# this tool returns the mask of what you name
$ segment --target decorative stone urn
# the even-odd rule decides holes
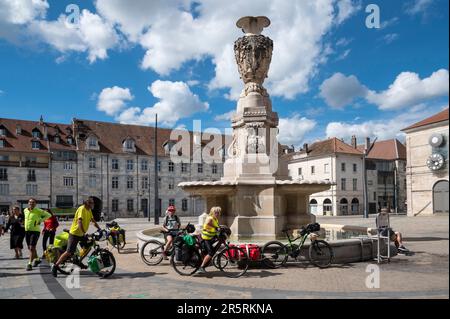
[[[315,216],[308,212],[310,194],[327,190],[332,184],[328,181],[293,180],[288,174],[287,162],[282,155],[277,153],[280,147],[277,139],[279,118],[277,113],[272,111],[272,104],[268,93],[263,84],[268,75],[273,49],[273,40],[261,34],[262,30],[270,25],[270,20],[266,17],[244,17],[238,20],[237,25],[246,34],[235,42],[234,50],[240,76],[245,85],[237,104],[236,115],[232,118],[233,138],[227,152],[227,158],[224,164],[224,177],[218,182],[186,182],[178,185],[190,194],[202,196],[206,202],[206,214],[212,206],[222,206],[223,214],[220,222],[231,227],[233,238],[240,240],[269,240],[283,236],[282,228],[296,228],[315,221]]]

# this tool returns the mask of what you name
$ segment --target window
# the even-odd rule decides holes
[[[127,139],[125,143],[126,149],[128,150],[132,150],[134,147],[134,143],[132,139]]]
[[[149,178],[147,177],[143,177],[142,180],[141,188],[144,189],[148,189],[149,187]]]
[[[324,215],[329,215],[332,211],[332,204],[331,200],[327,198],[327,199],[324,200],[323,205],[323,211]]]
[[[341,180],[341,190],[344,190],[345,192],[346,188],[346,180],[347,179],[343,178]]]
[[[59,136],[55,136],[54,141],[55,143],[59,144],[60,142],[60,137]]]
[[[346,163],[341,163],[341,171],[344,172],[346,171]]]
[[[0,148],[5,148],[6,144],[7,143],[3,140],[0,140]]]
[[[158,172],[161,172],[161,161],[158,161],[157,168]]]
[[[29,196],[37,195],[38,191],[38,185],[32,184],[27,184],[26,187],[26,195]]]
[[[174,188],[174,179],[170,178],[172,179],[169,179],[169,181],[168,186],[169,190],[173,190]]]
[[[28,172],[27,177],[27,181],[30,182],[36,182],[36,177],[35,170],[31,169],[29,169]]]
[[[311,166],[311,174],[314,175],[315,173],[315,166]]]
[[[324,164],[324,173],[329,173],[329,164]]]
[[[68,137],[67,139],[67,143],[70,145],[74,144],[73,143],[73,138],[72,137]]]
[[[357,179],[353,179],[353,191],[357,191]]]
[[[198,173],[203,173],[203,164],[199,164],[198,163],[197,168]]]
[[[119,177],[115,176],[113,177],[112,178],[112,189],[118,189],[119,187]]]
[[[40,138],[40,131],[36,129],[35,128],[32,132],[32,137],[35,138]]]
[[[172,206],[170,205],[175,206],[175,199],[169,199],[169,206]]]
[[[353,172],[356,173],[357,171],[357,165],[355,162],[353,165]]]
[[[6,136],[6,129],[2,127],[0,127],[0,136]]]
[[[0,195],[9,195],[9,184],[0,184]]]
[[[377,193],[375,192],[373,192],[373,201],[377,201]]]
[[[130,159],[132,160],[127,160],[126,169],[129,170],[133,170],[134,168],[134,160]]]
[[[352,214],[358,214],[359,212],[359,200],[357,198],[353,198],[351,204],[351,210]]]
[[[72,177],[63,177],[63,183],[65,187],[73,187],[74,185],[74,181]]]
[[[91,169],[95,169],[96,167],[96,158],[94,157],[89,157],[89,168]]]
[[[347,215],[348,213],[348,202],[346,198],[344,198],[340,200],[339,209],[340,207],[340,214],[343,215]]]
[[[8,180],[8,176],[7,169],[5,168],[0,168],[0,180],[2,181],[6,181]]]
[[[134,210],[134,200],[132,199],[127,199],[127,211],[129,212],[133,212]]]
[[[132,176],[128,176],[127,179],[127,189],[133,189],[134,187],[134,178]]]
[[[174,163],[173,162],[169,162],[168,165],[168,171],[170,172],[174,172]]]
[[[113,212],[117,212],[119,209],[119,200],[117,199],[113,199],[112,202],[112,210]]]
[[[35,150],[39,150],[41,147],[41,145],[39,141],[32,141],[32,149]]]
[[[372,186],[373,185],[373,181],[371,180],[368,181],[368,186]]]
[[[181,170],[184,174],[185,173],[188,171],[188,164],[186,163],[182,163],[181,166]]]
[[[97,183],[95,182],[97,182],[96,177],[95,175],[90,175],[89,177],[88,184],[89,182],[89,187],[94,188],[95,188]]]
[[[148,169],[148,160],[142,160],[141,163],[141,170],[143,171],[147,171]]]
[[[212,164],[212,174],[217,174],[218,169],[217,164]]]
[[[117,159],[112,159],[111,166],[112,170],[119,170],[119,160]]]
[[[25,162],[27,165],[32,164],[36,164],[37,162],[37,158],[35,157],[25,157]]]
[[[188,210],[188,200],[186,199],[182,199],[182,211],[184,211],[184,212]]]
[[[72,170],[73,168],[73,163],[71,162],[65,162],[64,165],[64,170]]]
[[[298,168],[298,175],[301,176],[302,174],[302,168],[300,168],[302,167]]]
[[[65,195],[57,195],[56,198],[56,207],[61,208],[72,208],[74,205],[73,200],[73,196]]]
[[[93,137],[92,136],[89,140],[89,147],[97,147],[97,139]]]
[[[9,161],[9,156],[7,155],[0,155],[0,161]]]

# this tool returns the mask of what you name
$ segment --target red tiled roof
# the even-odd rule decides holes
[[[446,109],[434,115],[416,123],[406,128],[402,129],[402,131],[404,131],[424,126],[444,121],[448,121],[449,119],[449,108],[446,108]]]
[[[334,154],[338,153],[345,154],[361,155],[363,154],[360,150],[356,149],[350,145],[336,138],[332,138],[322,141],[316,142],[308,146],[308,156],[320,156]],[[298,152],[289,155],[301,154],[305,154],[306,151],[304,149]]]
[[[74,146],[67,144],[67,138],[71,133],[71,126],[66,124],[46,123],[42,126],[39,121],[27,121],[21,120],[0,118],[0,126],[6,127],[6,135],[5,139],[6,143],[6,147],[1,149],[0,150],[39,153],[48,153],[51,149],[66,150],[75,149]],[[40,141],[41,145],[41,149],[37,150],[32,149],[32,141]],[[32,131],[37,129],[41,134],[41,139],[33,138]],[[47,127],[48,136],[48,140],[43,139],[44,131],[44,127]],[[61,143],[55,143],[55,137],[59,133]],[[19,124],[21,128],[21,134],[16,134],[16,129]]]
[[[376,141],[372,147],[367,157],[367,158],[372,159],[390,160],[394,160],[399,159],[406,160],[406,146],[396,139],[389,139],[391,140]],[[363,153],[365,145],[358,145],[358,149]]]

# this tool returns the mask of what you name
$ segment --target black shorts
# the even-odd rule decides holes
[[[78,243],[79,243],[82,248],[86,247],[87,245],[87,239],[83,236],[77,236],[70,234],[69,235],[68,242],[66,251],[71,254],[74,254],[76,251]]]
[[[215,245],[214,247],[214,244],[217,240],[214,238],[210,240],[203,240],[202,243],[204,250],[206,250],[207,254],[212,257],[214,256],[217,250],[219,245]]]
[[[36,247],[38,241],[40,236],[40,232],[32,231],[26,231],[25,234],[25,238],[28,248],[32,247]]]
[[[390,228],[383,228],[380,233],[381,236],[388,237],[392,240],[396,240],[395,239],[396,236],[395,231]]]
[[[164,232],[164,236],[166,240],[167,238],[167,236],[172,236],[174,238],[178,235],[179,231],[177,230],[169,230],[168,232]]]

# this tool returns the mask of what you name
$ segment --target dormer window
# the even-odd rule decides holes
[[[39,139],[41,136],[41,132],[37,129],[33,129],[32,132],[32,137],[35,138]]]
[[[32,149],[35,150],[39,150],[41,147],[41,143],[38,141],[32,141]]]
[[[96,136],[90,135],[92,136],[88,136],[86,142],[86,149],[93,150],[99,150],[99,145],[98,138]]]
[[[134,139],[130,138],[127,138],[123,143],[123,148],[124,152],[136,152],[135,143]]]
[[[54,141],[55,143],[59,144],[60,142],[60,138],[57,134],[57,136],[55,136]]]
[[[176,143],[172,141],[168,141],[164,143],[163,146],[164,149],[166,154],[170,154],[170,153],[172,149],[175,144]]]
[[[17,135],[21,135],[22,134],[22,130],[21,125],[17,125],[16,128],[16,133]]]
[[[0,136],[6,136],[6,128],[4,126],[0,126]]]
[[[6,143],[5,140],[0,139],[0,148],[5,148],[6,147]]]
[[[70,145],[74,144],[73,143],[73,139],[70,135],[67,139],[67,143]]]
[[[97,139],[93,137],[89,138],[89,147],[97,147],[97,143],[98,143]]]

